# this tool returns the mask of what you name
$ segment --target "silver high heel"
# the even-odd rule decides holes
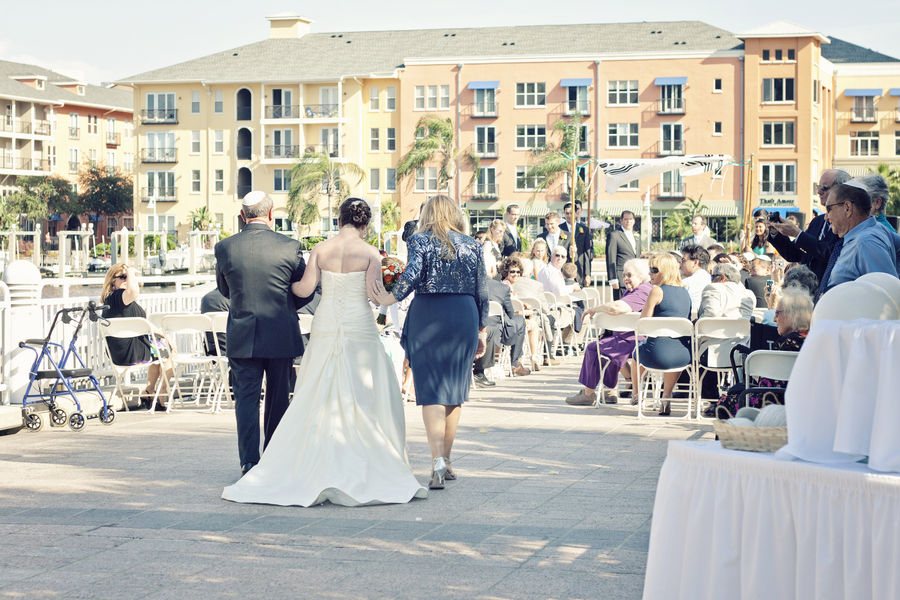
[[[433,466],[432,477],[429,485],[429,489],[444,489],[444,481],[447,470],[446,462],[442,456],[437,458],[433,459]]]
[[[457,478],[454,471],[452,469],[451,463],[449,458],[444,458],[446,464],[447,470],[444,478],[449,481],[456,480]]]

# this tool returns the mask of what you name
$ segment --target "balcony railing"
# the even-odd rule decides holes
[[[300,146],[296,145],[268,145],[264,147],[264,155],[266,159],[278,158],[295,159],[298,155]]]
[[[142,201],[147,202],[151,200],[155,200],[159,202],[172,202],[176,201],[176,187],[165,187],[157,186],[155,187],[147,187],[141,189],[141,193]]]
[[[177,113],[178,113],[177,109],[145,109],[141,111],[141,119],[143,124],[178,124]]]
[[[176,148],[145,148],[142,152],[141,159],[143,163],[173,163],[177,162]]]
[[[477,183],[472,197],[473,200],[494,200],[499,198],[499,185],[495,183]]]
[[[308,118],[339,118],[339,104],[321,104],[319,105],[305,105],[303,117]]]
[[[265,118],[272,119],[294,119],[301,118],[302,114],[301,107],[300,105],[271,105],[265,107]]]
[[[69,139],[77,140],[80,136],[80,128],[76,127],[69,127]]]
[[[664,182],[659,184],[657,198],[686,198],[686,187],[684,182]]]
[[[252,146],[246,145],[240,145],[236,146],[237,156],[237,160],[251,160],[252,156]]]
[[[78,173],[79,165],[77,161],[69,161],[68,165],[69,173],[72,174]]]
[[[5,132],[10,133],[14,131],[15,121],[9,116],[4,117],[0,117],[0,132]]]
[[[106,146],[120,146],[120,134],[113,132],[107,132],[106,137]]]
[[[342,158],[344,151],[344,146],[339,147],[335,145],[309,145],[304,147],[304,154],[324,154],[331,158]]]
[[[763,181],[760,185],[760,189],[761,193],[772,194],[781,194],[792,195],[796,194],[796,181]]]
[[[656,110],[657,114],[685,114],[685,98],[662,98],[656,101]]]
[[[498,155],[498,144],[495,142],[483,142],[479,143],[471,144],[471,149],[474,154],[482,158],[496,158]]]
[[[237,115],[236,120],[241,121],[248,121],[252,119],[252,107],[248,106],[238,106],[237,109]]]
[[[565,115],[572,115],[579,112],[582,116],[586,116],[590,115],[591,104],[589,100],[585,100],[573,101],[569,100],[564,103]]]
[[[20,119],[14,119],[8,116],[0,119],[0,132],[42,135],[47,136],[51,134],[51,127],[49,121],[35,121]]]
[[[657,155],[660,156],[679,156],[685,154],[685,140],[663,140],[659,143]]]
[[[49,159],[28,158],[15,158],[7,156],[7,163],[11,161],[11,167],[16,170],[33,171],[49,171],[50,167],[50,163]]]
[[[498,102],[475,102],[470,104],[470,113],[472,117],[483,118],[490,118],[497,117]]]
[[[876,109],[873,107],[865,107],[859,108],[855,107],[852,111],[852,115],[851,122],[876,122]]]
[[[5,154],[0,151],[0,168],[5,169],[12,169],[14,162],[14,158],[12,154]]]
[[[578,157],[590,157],[590,146],[589,142],[585,141],[581,141],[578,145]]]

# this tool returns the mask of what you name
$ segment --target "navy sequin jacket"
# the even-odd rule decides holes
[[[448,235],[457,249],[457,258],[453,260],[442,259],[440,242],[432,237],[430,232],[418,233],[408,238],[408,259],[406,269],[394,287],[392,293],[398,301],[403,299],[413,291],[417,294],[442,293],[451,294],[467,294],[474,297],[479,314],[479,327],[486,327],[488,317],[489,307],[483,249],[474,239],[451,230]]]

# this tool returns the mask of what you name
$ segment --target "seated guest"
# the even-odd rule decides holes
[[[688,292],[691,299],[691,311],[699,311],[700,304],[703,291],[711,281],[711,276],[706,270],[709,264],[709,254],[704,247],[693,245],[687,245],[682,248],[682,257],[680,265],[681,284]]]
[[[818,287],[818,281],[814,273],[809,267],[795,263],[790,263],[796,266],[786,269],[785,274],[782,284],[784,287],[795,285],[807,291],[811,298],[814,298]]]
[[[577,285],[567,285],[561,270],[566,263],[567,248],[561,245],[554,248],[549,265],[544,268],[538,276],[538,281],[543,285],[545,290],[559,297],[568,295],[577,288]],[[575,332],[580,332],[582,327],[581,316],[584,310],[580,303],[576,303],[571,314],[571,321]],[[563,337],[564,341],[570,337],[572,331],[565,331]]]
[[[754,235],[747,246],[745,247],[745,251],[753,253],[757,255],[774,254],[776,249],[769,243],[769,227],[766,219],[757,219],[755,223]]]
[[[488,316],[488,327],[495,330],[495,345],[498,342],[510,347],[513,375],[529,375],[531,371],[521,365],[520,361],[524,345],[526,326],[524,316],[516,315],[511,302],[511,288],[499,281],[492,279],[487,279],[487,285],[488,297],[490,301],[496,302],[502,305],[504,316]]]
[[[723,246],[717,243],[710,246],[706,248],[710,256],[717,257],[721,254],[726,254],[727,256],[726,250]]]
[[[697,318],[717,317],[722,318],[743,318],[749,320],[756,303],[756,298],[754,294],[740,283],[740,276],[736,268],[730,264],[716,264],[712,270],[712,282],[703,289]]]
[[[791,284],[783,289],[783,295],[776,308],[775,317],[780,336],[773,346],[773,350],[790,351],[799,351],[807,336],[810,326],[814,306],[811,298],[805,289],[795,284]]]
[[[727,253],[717,253],[712,260],[712,263],[717,264],[727,264],[735,267],[734,263]],[[736,270],[740,268],[741,267],[736,267]]]
[[[516,317],[522,316],[525,320],[527,336],[529,341],[529,346],[532,354],[531,359],[533,369],[539,371],[541,366],[539,358],[541,339],[541,329],[539,307],[533,307],[523,301],[524,312],[515,311]],[[523,277],[522,268],[531,261],[523,261],[514,257],[515,253],[500,263],[499,270],[504,284],[509,286],[511,298],[517,298],[514,285]]]
[[[576,280],[577,274],[577,268],[574,263],[565,263],[561,269],[561,273],[563,274],[564,280],[565,285],[569,286],[573,286],[575,290],[581,289],[578,285]]]
[[[546,303],[544,295],[545,291],[543,285],[534,279],[521,278],[513,284],[513,288],[519,298],[530,298],[538,305],[531,308],[539,311],[541,318],[541,326],[543,338],[545,342],[553,339],[555,324],[555,315],[551,311]],[[554,358],[544,358],[542,365],[545,366],[558,365],[559,361]],[[532,346],[532,352],[540,354],[539,348]],[[530,259],[520,259],[520,263],[530,262]],[[515,254],[509,258],[515,258]]]
[[[751,271],[751,276],[746,280],[745,285],[750,291],[754,293],[757,299],[756,308],[767,308],[765,296],[767,281],[772,280],[771,274],[772,262],[768,256],[762,255],[754,258]]]
[[[858,180],[867,187],[869,191],[871,202],[870,216],[873,216],[881,224],[893,233],[898,233],[887,220],[885,215],[886,205],[890,197],[887,183],[882,175],[875,173],[871,173],[861,177]]]
[[[549,252],[547,244],[545,240],[540,238],[535,240],[531,248],[530,259],[533,269],[533,278],[536,279],[541,270],[549,263]]]
[[[486,350],[485,354],[474,360],[473,369],[473,377],[474,383],[477,388],[487,388],[495,386],[497,384],[485,375],[485,371],[493,367],[496,362],[496,346],[499,341],[495,336],[497,332],[491,327],[486,327]],[[411,391],[414,389],[411,385],[407,388]]]
[[[592,342],[587,345],[578,382],[585,386],[581,392],[566,399],[566,403],[572,405],[593,405],[596,399],[596,388],[600,380],[600,370],[598,355],[609,363],[604,373],[603,386],[607,388],[604,394],[604,403],[615,404],[619,400],[616,392],[620,371],[627,381],[631,379],[631,371],[626,366],[634,351],[635,339],[633,332],[615,332],[597,342]],[[600,312],[615,315],[641,311],[653,286],[649,281],[649,263],[642,259],[631,259],[625,263],[623,277],[626,290],[621,299],[612,301],[585,311],[584,317],[589,318]]]
[[[651,291],[641,313],[641,318],[654,317],[674,317],[690,319],[691,311],[691,296],[683,286],[682,288],[679,265],[675,258],[669,254],[659,254],[650,259],[650,280],[654,287]],[[640,355],[641,365],[654,369],[674,369],[691,363],[691,338],[669,338],[657,337],[640,342]],[[672,393],[681,372],[670,372],[663,375],[663,399],[659,413],[660,417],[670,415]],[[633,369],[632,381],[638,386],[641,379],[640,367]]]
[[[747,280],[750,276],[751,265],[747,258],[742,253],[733,253],[729,255],[735,267],[739,269],[742,284],[745,285]],[[752,259],[754,255],[748,254]]]

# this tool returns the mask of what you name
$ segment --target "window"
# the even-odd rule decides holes
[[[879,141],[878,132],[864,132],[850,131],[850,156],[879,156],[879,151],[878,145]]]
[[[200,170],[191,170],[191,193],[200,193],[201,190],[200,185]]]
[[[790,146],[794,145],[794,124],[791,120],[784,122],[763,122],[763,137],[762,146]]]
[[[38,90],[42,90],[45,89],[45,82],[42,80],[36,80],[36,87]]]
[[[436,110],[438,104],[437,92],[438,86],[431,85],[426,87],[426,105],[429,110]]]
[[[497,157],[496,128],[492,126],[486,126],[484,127],[476,127],[475,132],[476,136],[475,153],[480,156],[487,157]]]
[[[191,114],[200,114],[200,91],[191,91]]]
[[[796,163],[763,163],[761,166],[761,192],[768,194],[784,194],[791,195],[796,194]]]
[[[77,86],[77,95],[83,96],[85,93],[85,88],[86,87],[78,85],[80,86]]]
[[[386,152],[396,152],[396,128],[386,128]]]
[[[222,154],[224,151],[224,139],[223,130],[214,130],[214,154]]]
[[[684,155],[683,123],[663,123],[661,126],[661,141],[660,150],[658,154],[663,155]]]
[[[812,123],[813,129],[813,137],[812,135],[813,141],[813,146],[814,148],[818,148],[818,122],[814,120]]]
[[[299,107],[295,107],[292,102],[293,90],[289,88],[274,88],[272,91],[272,105],[269,109],[272,118],[297,118],[300,116]]]
[[[133,173],[134,167],[134,153],[124,153],[123,160],[123,170],[127,173]]]
[[[527,166],[516,166],[516,191],[530,191],[534,190],[544,181],[545,177],[541,176],[530,175]]]
[[[608,148],[634,148],[639,146],[639,124],[635,123],[610,123],[608,126]]]
[[[379,128],[370,128],[370,152],[379,152],[380,141],[379,138]]]
[[[134,136],[134,126],[132,120],[126,120],[124,123],[124,133],[126,139],[132,139]]]
[[[895,155],[900,156],[900,130],[896,131],[895,132]]]
[[[376,168],[369,169],[369,192],[376,192],[380,191],[380,169]]]
[[[660,88],[660,107],[658,112],[664,114],[669,113],[680,114],[685,112],[685,107],[683,93],[683,85],[663,85],[658,87]]]
[[[763,78],[763,93],[762,102],[794,102],[794,78]]]
[[[79,165],[79,152],[77,148],[69,148],[69,173],[77,173]]]
[[[608,81],[608,105],[634,105],[638,104],[638,80],[622,80],[620,81]]]
[[[569,86],[567,89],[567,101],[566,106],[568,115],[577,112],[587,115],[590,111],[588,96],[588,90],[587,86]]]
[[[819,100],[819,86],[818,79],[814,79],[813,82],[813,100],[814,104],[818,104]]]
[[[539,148],[546,145],[546,126],[542,125],[524,125],[516,127],[516,149],[519,150]]]
[[[782,50],[778,49],[776,50],[775,51],[775,60],[778,61],[782,61],[783,59],[783,54]]]
[[[721,93],[723,88],[722,87],[722,80],[721,78],[718,78],[714,79],[714,93]]]
[[[214,114],[224,114],[224,93],[221,89],[214,92]]]
[[[763,50],[762,53],[762,61],[766,62],[771,60],[770,59],[770,50]]]
[[[385,192],[396,192],[396,168],[386,168],[386,179]]]
[[[414,110],[425,110],[425,86],[415,86]]]
[[[379,97],[380,87],[369,87],[369,111],[379,111]]]
[[[147,171],[147,180],[146,197],[149,198],[164,200],[173,200],[175,196],[174,171]]]
[[[545,96],[545,82],[537,82],[535,83],[516,83],[516,107],[542,107],[546,105]]]
[[[721,136],[722,134],[722,122],[714,122],[714,134],[712,135]]]
[[[273,142],[273,146],[267,149],[266,157],[279,158],[294,158],[296,155],[296,150],[292,143],[292,129],[272,129],[271,138]]]
[[[284,217],[274,217],[274,223],[275,231],[280,232],[293,232],[293,223],[290,218]]]
[[[87,115],[87,133],[90,135],[98,135],[99,130],[98,121],[98,117],[95,115]]]
[[[618,190],[622,191],[635,190],[640,190],[639,184],[639,180],[633,180],[619,187]]]
[[[795,61],[796,59],[795,50],[793,49],[788,49],[787,52],[787,60],[790,61]]]
[[[92,166],[92,167],[97,165],[97,150],[95,149],[90,149],[88,152],[88,157],[90,166]]]
[[[224,193],[224,170],[214,170],[214,193]]]
[[[396,111],[396,87],[392,86],[388,86],[386,89],[386,111]]]
[[[56,146],[52,145],[49,148],[50,167],[54,169],[57,165],[57,150]]]
[[[164,231],[173,236],[177,232],[175,224],[175,215],[147,215],[147,231]]]
[[[450,100],[450,85],[442,85],[439,89],[439,110],[449,110]]]
[[[274,192],[289,192],[291,181],[291,173],[290,169],[274,169]]]
[[[486,198],[498,198],[498,193],[496,179],[496,169],[493,167],[484,167],[479,169],[479,176],[476,184],[475,197]]]
[[[191,131],[191,154],[200,154],[200,131]]]
[[[416,170],[415,191],[419,192],[428,191],[438,191],[438,171],[437,167],[428,167],[426,168],[417,168]]]
[[[146,118],[148,122],[176,122],[176,116],[175,93],[148,93],[146,96]]]
[[[107,138],[108,144],[111,139],[114,140],[115,136],[116,128],[116,122],[115,118],[108,117],[106,121]]]
[[[664,172],[661,176],[661,183],[659,193],[660,197],[676,198],[685,196],[685,189],[683,180],[679,170]]]
[[[147,138],[145,152],[145,161],[154,162],[175,162],[176,151],[175,148],[175,136],[174,132],[153,132],[147,134]]]
[[[853,97],[853,104],[852,121],[857,122],[876,122],[875,97]]]
[[[115,151],[107,151],[106,157],[106,161],[107,173],[112,176],[115,172],[116,159],[116,155]]]

